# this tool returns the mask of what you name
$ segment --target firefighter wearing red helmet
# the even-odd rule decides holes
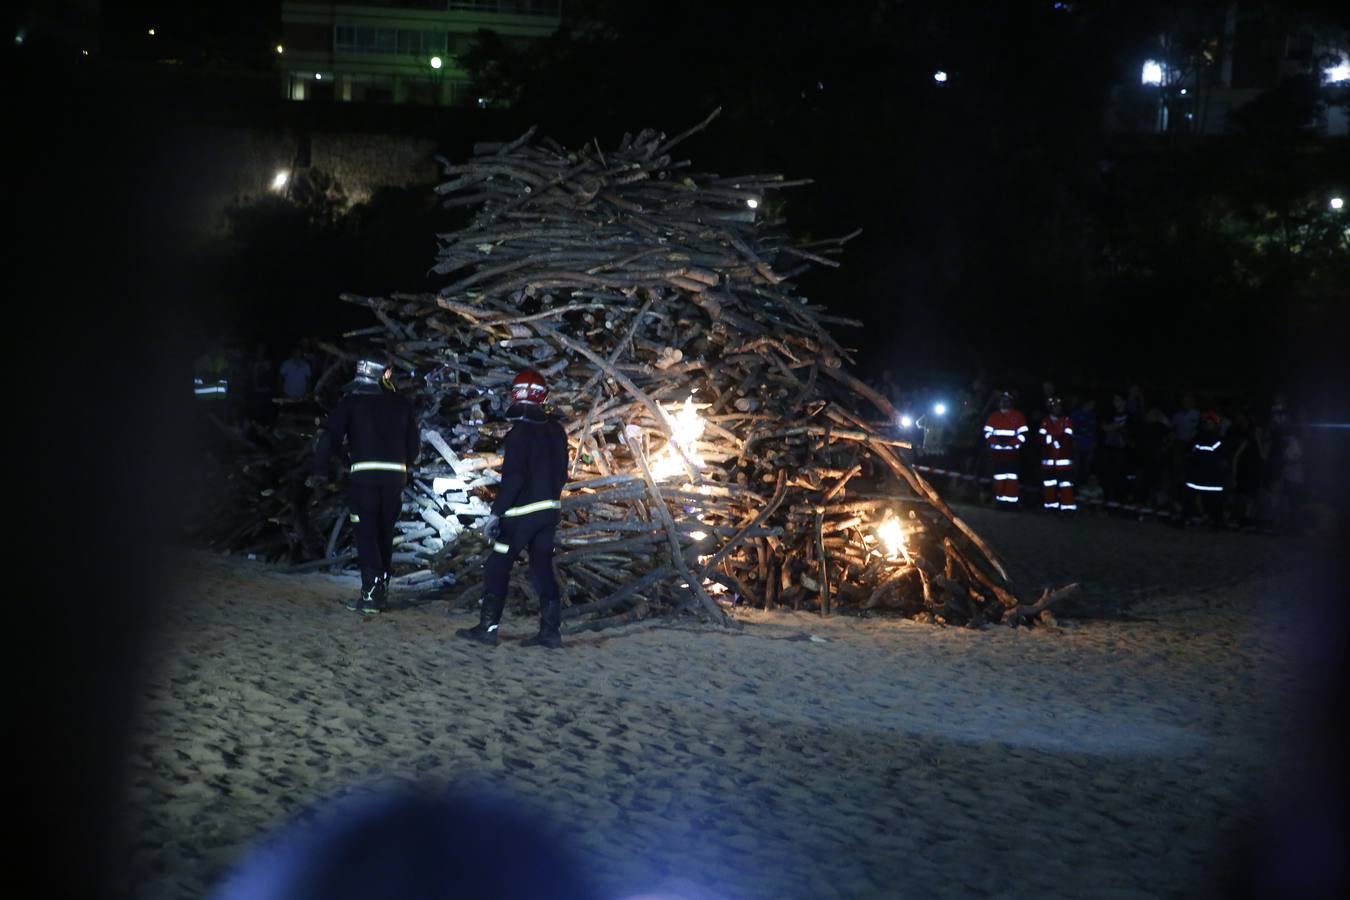
[[[1228,468],[1227,453],[1222,434],[1222,418],[1217,411],[1207,411],[1200,416],[1197,432],[1184,458],[1184,483],[1185,487],[1179,524],[1185,525],[1194,518],[1205,518],[1214,526],[1224,524],[1224,498]]]
[[[539,633],[522,644],[553,649],[561,648],[559,591],[552,569],[555,531],[560,519],[560,499],[568,468],[568,445],[564,427],[542,406],[549,392],[543,375],[532,369],[519,371],[512,383],[506,418],[514,424],[504,440],[500,486],[484,531],[493,543],[485,568],[485,581],[478,625],[456,631],[457,636],[495,647],[512,567],[523,550],[529,554],[529,578],[540,600]]]

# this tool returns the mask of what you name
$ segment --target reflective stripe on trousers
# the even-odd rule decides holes
[[[523,516],[535,512],[552,509],[561,509],[561,504],[560,500],[544,500],[528,504],[507,509],[503,514],[504,517],[514,517]]]

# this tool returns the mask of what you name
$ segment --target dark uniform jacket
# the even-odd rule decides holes
[[[345,440],[348,444],[353,482],[375,484],[406,484],[408,470],[416,458],[421,443],[413,406],[407,399],[376,386],[361,385],[342,398],[331,412],[317,448],[314,472],[325,476],[330,456]]]
[[[1194,490],[1221,493],[1226,486],[1229,463],[1226,444],[1216,430],[1202,426],[1187,453],[1184,463],[1184,473],[1186,485]]]
[[[507,410],[507,418],[515,423],[503,442],[502,480],[492,509],[492,514],[509,519],[544,510],[560,510],[560,496],[567,478],[568,462],[568,447],[566,434],[562,425],[537,404],[514,404]]]

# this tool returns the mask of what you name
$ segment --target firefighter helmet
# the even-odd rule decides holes
[[[547,397],[548,389],[544,376],[534,369],[523,369],[515,377],[512,383],[510,394],[512,402],[521,403],[542,403]]]
[[[380,383],[387,368],[386,363],[377,359],[363,358],[357,363],[355,380],[357,383],[373,385]]]

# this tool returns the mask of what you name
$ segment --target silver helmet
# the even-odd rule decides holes
[[[387,366],[385,362],[369,359],[362,359],[357,364],[355,382],[359,384],[364,384],[379,385]]]

